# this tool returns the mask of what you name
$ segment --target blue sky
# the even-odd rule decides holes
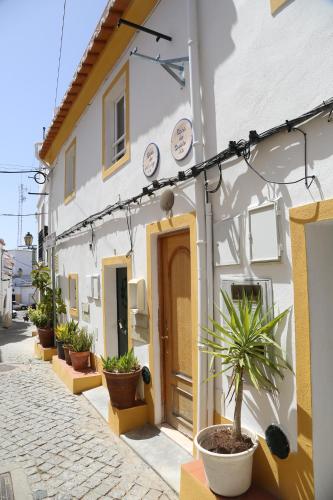
[[[39,166],[34,156],[34,143],[42,140],[42,126],[49,126],[53,114],[63,6],[63,0],[0,0],[0,35],[1,59],[0,82],[0,171],[11,165]],[[83,53],[106,5],[108,0],[67,0],[58,94],[58,105],[65,93]],[[38,191],[38,187],[33,180],[28,178],[28,174],[0,174],[0,213],[18,213],[18,186],[22,182],[28,191]],[[17,217],[0,217],[0,236],[6,240],[6,249],[15,248],[17,243]],[[28,231],[33,232],[35,244],[37,241],[35,217],[24,217],[23,222],[23,236]],[[23,213],[35,213],[37,196],[27,195],[23,207]]]

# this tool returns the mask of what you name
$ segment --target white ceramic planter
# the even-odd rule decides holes
[[[242,428],[242,432],[251,438],[254,446],[247,451],[236,454],[220,454],[208,451],[200,445],[206,437],[214,430],[221,428],[231,428],[231,425],[225,425],[221,424],[208,427],[201,430],[196,436],[194,441],[197,448],[203,461],[206,475],[209,486],[213,492],[219,495],[232,497],[240,495],[244,493],[250,488],[252,479],[252,469],[253,455],[258,445],[258,439],[256,434],[245,428]]]

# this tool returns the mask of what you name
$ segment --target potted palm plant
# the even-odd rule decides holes
[[[90,351],[92,346],[93,340],[93,336],[86,331],[86,330],[82,328],[78,332],[77,334],[73,336],[71,344],[71,348],[69,352],[73,368],[78,371],[87,369],[89,366]]]
[[[72,365],[72,363],[71,358],[69,353],[72,348],[73,339],[74,339],[77,334],[79,330],[79,324],[73,320],[71,320],[65,324],[65,329],[63,339],[63,348],[66,362],[68,365]]]
[[[236,308],[231,299],[225,292],[221,291],[228,315],[219,312],[224,320],[223,324],[211,319],[211,328],[203,328],[206,334],[201,340],[203,352],[211,356],[211,368],[216,360],[221,360],[221,369],[211,377],[216,377],[226,372],[231,373],[231,381],[228,396],[235,397],[234,420],[232,425],[214,425],[199,431],[195,438],[195,444],[202,458],[209,486],[216,494],[224,496],[238,496],[248,490],[251,484],[253,455],[258,445],[258,439],[255,433],[242,426],[241,419],[244,378],[250,381],[257,390],[278,391],[276,383],[276,376],[282,379],[284,369],[291,369],[282,352],[280,345],[276,342],[274,334],[275,328],[286,316],[289,308],[273,318],[272,310],[264,313],[261,297],[256,305],[252,299],[247,297],[244,293]]]
[[[135,405],[136,389],[141,372],[141,368],[138,360],[135,356],[132,348],[131,350],[119,358],[115,357],[109,357],[105,358],[101,357],[103,368],[103,372],[105,376],[109,393],[112,406],[121,409],[129,408]]]

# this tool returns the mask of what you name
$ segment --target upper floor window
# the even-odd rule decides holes
[[[128,76],[128,64],[127,62],[114,79],[103,96],[103,179],[113,173],[127,161],[129,160],[129,102],[128,91],[129,87]]]
[[[76,139],[74,139],[65,152],[65,177],[64,190],[65,204],[69,201],[74,197],[76,188],[75,184],[76,168]]]

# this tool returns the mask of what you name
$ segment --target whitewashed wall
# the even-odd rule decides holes
[[[205,154],[207,158],[227,147],[229,141],[248,137],[249,130],[262,131],[300,114],[332,95],[333,60],[329,56],[333,47],[331,28],[333,5],[327,0],[291,2],[275,16],[270,15],[269,2],[241,0],[237,1],[199,0],[199,20]],[[52,194],[50,198],[50,230],[60,233],[75,223],[111,203],[137,193],[147,182],[142,170],[142,156],[148,142],[156,142],[160,147],[161,161],[157,177],[166,177],[193,163],[191,155],[179,166],[170,154],[170,138],[173,127],[179,118],[190,116],[188,83],[183,91],[159,66],[134,58],[130,58],[130,103],[131,161],[106,181],[102,182],[101,165],[102,95],[113,77],[128,58],[129,51],[135,46],[144,54],[177,57],[187,54],[186,1],[162,0],[146,25],[173,35],[173,42],[160,41],[158,45],[153,38],[140,33],[95,96],[59,155],[52,173]],[[286,186],[268,185],[249,171],[242,160],[233,160],[224,165],[222,189],[212,197],[214,221],[242,214],[245,220],[249,206],[280,198],[281,213],[279,220],[282,248],[282,259],[277,263],[251,264],[249,258],[247,224],[242,236],[242,256],[241,265],[215,268],[215,301],[219,302],[219,288],[222,277],[238,275],[272,279],[274,301],[278,311],[293,305],[292,270],[288,211],[290,207],[333,197],[332,154],[332,124],[327,122],[327,116],[317,118],[302,126],[308,137],[308,159],[310,171],[318,177],[308,191],[302,183]],[[101,258],[126,254],[129,249],[129,240],[124,216],[118,211],[95,231],[96,245],[94,253],[89,250],[90,231],[82,231],[58,246],[59,274],[66,277],[71,272],[79,272],[79,303],[86,301],[84,278],[86,274],[101,273]],[[271,421],[279,422],[286,431],[294,451],[296,447],[296,389],[293,375],[288,374],[280,386],[281,393],[277,401],[265,393],[259,394],[248,385],[244,413],[244,422],[262,434]],[[290,181],[304,176],[303,136],[297,132],[286,132],[273,137],[256,147],[253,164],[266,177],[279,181]],[[133,218],[134,238],[133,277],[146,277],[146,224],[163,217],[157,195],[135,211]],[[77,190],[75,199],[67,206],[63,205],[64,151],[75,136],[77,140]],[[195,209],[193,184],[177,188],[174,215]],[[279,335],[290,360],[295,361],[294,323],[292,311]],[[101,301],[91,303],[91,326],[98,329],[97,352],[103,352]],[[216,411],[232,417],[232,404],[224,408],[222,390],[227,387],[221,380],[216,383]],[[208,176],[218,177],[215,169]]]

